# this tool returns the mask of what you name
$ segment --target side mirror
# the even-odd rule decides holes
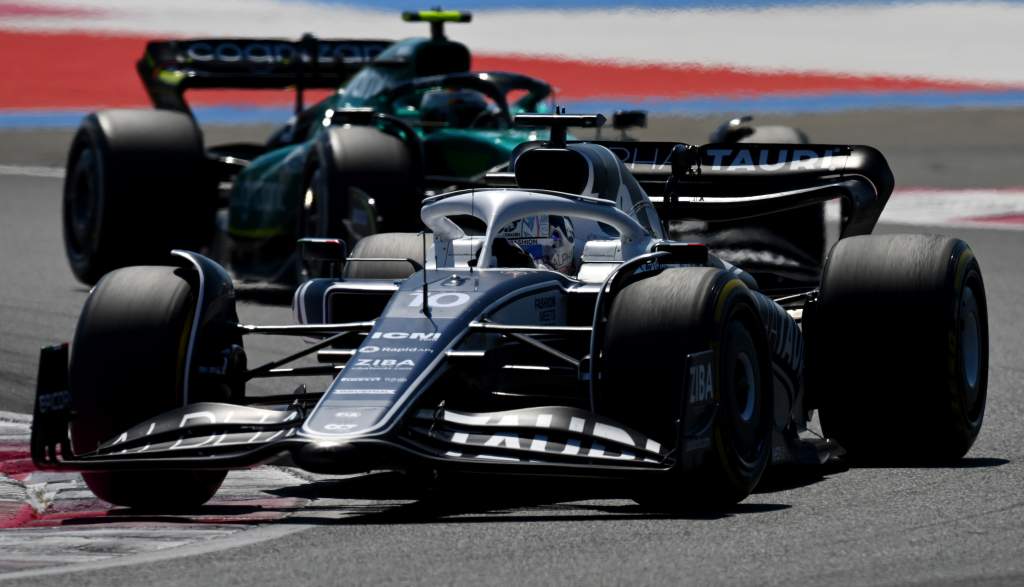
[[[335,278],[340,276],[348,254],[346,243],[342,239],[322,238],[300,238],[298,242],[300,259],[310,277],[328,277]]]
[[[646,128],[647,124],[647,111],[641,110],[621,110],[614,113],[612,119],[612,126],[621,132],[621,141],[635,140],[627,135],[626,131],[631,128]]]
[[[631,128],[647,126],[647,112],[642,110],[621,110],[615,112],[612,119],[613,127],[618,130],[625,130]]]

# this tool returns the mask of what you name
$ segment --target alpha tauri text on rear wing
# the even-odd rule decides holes
[[[303,88],[336,88],[392,43],[386,40],[319,39],[307,34],[299,41],[237,38],[152,41],[147,44],[145,53],[137,64],[137,69],[155,107],[190,112],[183,95],[188,88],[232,88],[265,89],[295,87],[297,92],[296,106],[301,109]]]

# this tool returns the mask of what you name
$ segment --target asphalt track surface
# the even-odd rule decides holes
[[[811,582],[849,584],[1020,584],[1024,579],[1024,466],[1024,396],[1024,310],[1023,231],[942,229],[970,242],[981,262],[988,292],[991,352],[988,411],[983,432],[966,459],[951,468],[828,468],[778,472],[760,491],[731,511],[681,517],[647,516],[622,497],[622,489],[585,484],[556,488],[543,483],[461,484],[447,492],[413,495],[403,480],[383,474],[355,480],[321,480],[284,491],[289,495],[315,498],[309,508],[260,532],[266,541],[207,552],[198,547],[184,558],[17,580],[21,583],[83,586],[121,584],[174,585],[351,584],[795,584]],[[38,346],[69,339],[87,290],[72,279],[63,257],[59,217],[60,179],[21,175],[0,175],[0,410],[28,411],[33,393]],[[902,185],[945,187],[1021,187],[1020,163],[1024,150],[1024,114],[1007,111],[945,113],[896,112],[803,117],[797,120],[816,140],[872,143],[888,154]],[[68,136],[65,132],[0,134],[0,164],[60,165]],[[244,321],[279,323],[291,320],[288,307],[243,301],[239,311]],[[666,120],[656,133],[705,137],[715,120]],[[267,338],[250,349],[259,359],[289,348]],[[887,224],[878,231],[921,231]],[[866,349],[862,359],[870,367],[870,349]]]

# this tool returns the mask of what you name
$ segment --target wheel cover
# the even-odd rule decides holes
[[[310,178],[309,184],[304,194],[303,205],[302,226],[300,226],[301,236],[320,236],[320,217],[319,219],[320,205],[326,192],[323,175],[320,169],[316,169]]]
[[[967,410],[971,412],[978,398],[979,391],[978,386],[981,369],[981,341],[980,312],[977,299],[971,286],[965,287],[961,296],[959,316],[959,327],[960,353],[962,370],[966,384]]]
[[[730,406],[731,435],[733,440],[733,451],[736,457],[744,467],[753,468],[763,458],[767,435],[766,429],[770,424],[764,413],[767,404],[763,401],[762,379],[756,350],[752,339],[732,334],[730,344],[738,344],[739,348],[727,350],[725,358],[727,362],[722,372],[727,381],[722,393],[724,403]],[[752,346],[741,343],[745,338]]]
[[[92,149],[86,148],[80,154],[74,169],[69,191],[65,197],[65,221],[67,228],[68,242],[72,251],[79,255],[84,255],[94,250],[98,231],[98,188],[95,175],[92,171],[95,159]]]
[[[734,395],[737,405],[738,418],[744,423],[750,423],[754,415],[757,402],[757,383],[751,358],[744,351],[737,355],[737,360],[734,366]]]
[[[352,244],[365,236],[377,233],[377,221],[374,198],[364,190],[358,187],[349,187],[347,191],[347,213],[343,223],[349,234]]]

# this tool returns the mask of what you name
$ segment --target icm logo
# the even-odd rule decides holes
[[[428,342],[433,342],[439,340],[440,336],[440,332],[375,332],[369,337],[372,339],[399,340],[416,340]]]

